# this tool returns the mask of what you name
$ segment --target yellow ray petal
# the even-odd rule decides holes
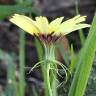
[[[71,31],[75,31],[83,28],[91,27],[90,26],[89,24],[82,24],[84,23],[75,25],[73,30]]]
[[[86,18],[87,17],[78,15],[73,18],[66,21],[61,24],[59,30],[56,31],[56,34],[61,34],[59,33],[65,34],[69,33],[74,30],[75,26],[80,23],[84,21],[85,21]]]
[[[80,18],[80,14],[76,16],[71,19],[76,19]]]
[[[27,20],[28,17],[22,15],[16,14],[11,18],[10,17],[10,21],[15,24],[19,27],[23,29],[25,31],[31,34],[32,36],[35,32],[36,35],[38,33],[38,29],[36,29],[36,28],[33,23],[33,22],[28,19]],[[25,17],[26,17],[26,18],[25,18]]]
[[[82,16],[77,19],[75,19],[76,24],[77,23],[80,23],[86,20],[86,16]]]
[[[56,32],[60,26],[61,23],[64,18],[65,17],[61,17],[59,18],[58,18],[54,20],[50,23],[48,27],[48,31],[51,33],[52,32]]]
[[[71,30],[71,32],[64,32],[64,35],[66,35],[72,32],[78,30],[89,27],[91,26],[89,24],[85,24],[81,23],[83,24],[78,24],[74,26],[73,30]]]
[[[46,17],[43,17],[42,16],[34,18],[36,19],[36,23],[41,33],[48,34],[48,21]]]
[[[40,31],[36,23],[37,22],[28,17],[23,15],[19,15],[23,17],[21,18],[25,18],[26,21],[29,22],[36,27],[36,28],[40,33]],[[17,15],[18,15],[18,14],[17,13]]]

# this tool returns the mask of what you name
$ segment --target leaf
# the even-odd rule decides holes
[[[83,96],[84,94],[88,79],[88,77],[89,77],[93,62],[95,54],[96,48],[96,15],[93,20],[93,22],[89,32],[89,34],[85,43],[83,47],[80,52],[79,57],[79,59],[77,63],[76,61],[77,65],[76,71],[71,85],[71,88],[70,88],[68,96]]]
[[[35,12],[35,10],[31,7],[26,6],[18,4],[16,5],[0,5],[0,19],[3,19],[15,13],[18,13],[22,14],[26,13],[30,13],[31,10],[34,14]],[[34,11],[33,12],[33,10],[34,10]]]

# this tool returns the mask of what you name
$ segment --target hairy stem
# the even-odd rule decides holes
[[[53,63],[49,61],[53,61],[51,60],[55,59],[55,57],[54,50],[55,50],[53,45],[50,46],[46,45],[45,45],[44,49],[45,47],[45,53],[44,60],[46,61],[45,64],[43,64],[42,68],[44,81],[45,95],[46,96],[56,96],[56,86],[53,85],[57,85],[55,83],[56,79],[55,81],[56,75],[53,71],[54,70],[50,70],[51,68],[52,66],[52,68],[56,66],[53,66],[57,64],[53,64]],[[49,73],[50,73],[50,74],[49,75]],[[53,75],[53,73],[54,73],[54,74]],[[54,77],[55,77],[55,78],[54,79]]]

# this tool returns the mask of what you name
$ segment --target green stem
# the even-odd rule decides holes
[[[50,67],[54,68],[53,67],[57,68],[53,65],[56,65],[50,62],[51,61],[54,59],[55,59],[54,50],[55,50],[53,45],[49,46],[51,45],[47,46],[49,45],[45,45],[44,48],[45,49],[45,53],[44,60],[46,61],[45,64],[44,63],[42,67],[44,82],[45,92],[45,96],[56,96],[56,86],[54,86],[54,84],[57,85],[53,82],[56,81],[54,77],[56,76],[55,71],[54,73],[53,75],[53,70],[49,70],[52,68]],[[50,71],[51,72],[49,72],[49,71]],[[50,73],[50,76],[49,74]],[[54,93],[55,93],[55,94],[54,95]]]
[[[44,82],[45,92],[45,96],[53,96],[52,93],[52,91],[50,83],[50,77],[49,73],[50,67],[48,63],[45,64],[48,66],[44,66],[43,69]]]
[[[19,83],[20,92],[20,96],[24,96],[24,91],[25,87],[24,89],[25,85],[25,69],[24,71],[25,63],[25,38],[24,40],[25,36],[25,34],[22,30],[22,32],[20,32],[20,46],[18,47],[20,47],[19,51],[19,55],[20,65],[19,64],[20,68],[20,72]]]

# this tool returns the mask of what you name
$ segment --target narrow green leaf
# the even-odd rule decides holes
[[[85,37],[83,33],[83,30],[81,28],[79,31],[80,42],[82,46],[82,48],[85,42]]]
[[[6,95],[7,96],[14,96],[12,95],[16,94],[16,88],[15,90],[16,82],[15,75],[16,67],[13,61],[13,57],[9,54],[4,52],[5,51],[0,50],[0,60],[1,60],[5,61],[8,67],[7,68],[7,81],[5,93]],[[5,96],[5,95],[2,95],[3,96]],[[1,92],[0,95],[1,96],[1,95]],[[2,94],[3,94],[3,93],[2,92]]]
[[[80,42],[82,46],[83,46],[83,45],[85,42],[85,37],[83,33],[83,30],[81,28],[79,31]],[[79,1],[77,0],[75,2],[76,7],[75,5],[76,10],[76,14],[80,14],[79,9]]]
[[[93,20],[93,22],[89,32],[89,34],[85,43],[79,55],[79,59],[78,62],[76,62],[78,65],[76,69],[76,70],[73,80],[71,87],[69,91],[69,92],[68,96],[83,96],[84,94],[88,79],[88,77],[89,77],[93,62],[96,49],[96,15]]]
[[[72,74],[75,68],[75,62],[74,64],[75,60],[75,55],[73,47],[73,45],[71,45],[71,52],[70,61],[70,65],[69,69]]]
[[[0,5],[0,19],[3,19],[15,13],[23,14],[26,13],[30,13],[30,10],[32,13],[36,13],[34,9],[35,8],[33,8],[30,6],[26,6],[18,4],[16,5]]]
[[[20,33],[20,39],[19,52],[19,58],[20,62],[19,66],[20,68],[20,72],[19,77],[20,75],[19,80],[19,84],[20,92],[20,96],[24,96],[24,93],[25,89],[24,91],[25,87],[25,69],[24,71],[25,65],[25,34],[23,30],[21,30]]]

